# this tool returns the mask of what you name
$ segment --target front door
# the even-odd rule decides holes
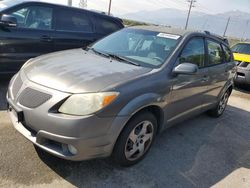
[[[85,47],[96,40],[94,32],[94,27],[89,17],[87,12],[83,10],[78,10],[66,8],[57,8],[56,11],[56,22],[55,26],[56,30],[55,35],[55,47],[56,51],[77,48]]]
[[[205,63],[205,50],[204,39],[201,37],[195,37],[190,40],[185,46],[182,51],[177,61],[176,66],[181,63],[191,63],[196,64],[199,68],[197,73],[193,75],[181,75],[173,76],[172,81],[171,79],[172,85],[171,99],[166,109],[165,113],[167,117],[168,125],[175,123],[182,120],[191,115],[194,115],[200,113],[203,102],[204,97],[207,91],[208,73],[208,69],[204,67]]]

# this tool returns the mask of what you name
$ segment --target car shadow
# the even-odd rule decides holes
[[[102,159],[79,162],[66,161],[52,156],[38,149],[37,151],[39,156],[44,163],[65,180],[77,187],[171,187],[211,187],[219,182],[237,169],[242,167],[250,169],[250,155],[249,151],[250,145],[250,123],[250,113],[246,111],[230,106],[229,105],[223,116],[217,119],[211,118],[204,114],[168,129],[158,136],[152,148],[144,160],[137,165],[127,168],[123,168],[113,164],[110,159]]]
[[[237,91],[248,94],[250,94],[250,86],[242,85],[236,85],[234,89]]]

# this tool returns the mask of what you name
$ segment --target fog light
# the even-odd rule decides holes
[[[68,150],[69,150],[71,154],[76,155],[77,154],[77,150],[74,146],[70,145],[68,145]]]

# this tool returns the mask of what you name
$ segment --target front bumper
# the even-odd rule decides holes
[[[40,91],[46,91],[52,95],[51,99],[48,100],[39,106],[34,108],[27,108],[19,103],[18,94],[16,98],[12,98],[12,85],[16,78],[16,76],[10,83],[9,89],[7,95],[7,99],[9,106],[8,112],[15,129],[35,145],[44,150],[56,156],[64,159],[78,161],[90,159],[110,156],[117,138],[123,126],[127,121],[129,117],[99,117],[95,115],[83,116],[72,116],[51,112],[50,110],[56,103],[69,95],[69,94],[58,91],[54,91],[29,81],[23,84],[20,90],[24,91],[26,87],[34,88]],[[73,146],[78,151],[74,154],[69,150],[68,146]],[[22,117],[21,122],[19,116],[20,112]]]
[[[234,81],[236,82],[234,83],[243,84],[250,84],[250,69],[246,68],[245,68],[238,66],[237,68],[237,72],[236,77]],[[250,65],[248,65],[249,66],[250,68]]]
[[[86,138],[69,137],[61,135],[54,134],[43,130],[39,130],[39,131],[35,133],[32,130],[22,123],[17,121],[17,119],[13,111],[9,111],[10,118],[16,130],[19,132],[30,141],[37,146],[42,149],[56,156],[64,159],[77,161],[84,160],[109,156],[112,152],[113,144],[108,135],[101,136],[94,138],[84,139]],[[68,149],[68,145],[74,146],[77,150],[77,154],[72,154]]]

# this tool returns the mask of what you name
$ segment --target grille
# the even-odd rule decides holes
[[[19,98],[19,103],[24,106],[30,108],[35,108],[41,105],[50,99],[52,96],[48,94],[41,92],[31,88],[26,88],[21,94]]]
[[[17,95],[22,86],[23,83],[20,75],[19,73],[18,75],[14,81],[12,88],[12,92],[13,98],[16,98]]]

